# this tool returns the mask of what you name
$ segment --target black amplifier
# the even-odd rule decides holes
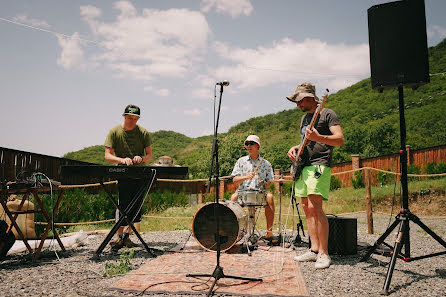
[[[357,254],[357,218],[352,218],[340,217],[331,215],[327,215],[329,225],[329,229],[328,250],[329,254],[346,255],[350,255]]]

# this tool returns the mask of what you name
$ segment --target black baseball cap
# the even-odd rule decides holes
[[[134,115],[140,117],[140,108],[138,106],[130,104],[131,105],[127,105],[124,111],[124,115]]]

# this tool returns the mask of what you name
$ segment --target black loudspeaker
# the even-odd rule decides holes
[[[349,218],[333,216],[327,216],[328,221],[329,225],[329,229],[328,250],[329,254],[346,255],[350,255],[357,254],[357,218]]]
[[[327,215],[329,226],[328,251],[329,255],[352,255],[357,254],[357,218],[351,218],[339,217],[335,215]],[[309,245],[311,248],[311,238],[309,238]]]
[[[415,88],[430,81],[429,74],[425,9],[424,0],[404,0],[372,6],[368,10],[368,17],[369,39],[371,74],[371,80],[372,88],[380,91],[398,86],[401,84],[405,86]]]

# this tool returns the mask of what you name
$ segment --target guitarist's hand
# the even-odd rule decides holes
[[[305,132],[305,134],[308,140],[313,141],[320,141],[321,137],[321,136],[315,128],[314,127],[311,129],[307,128]]]
[[[299,145],[291,147],[287,154],[290,160],[293,162],[295,161],[298,149],[299,149]]]

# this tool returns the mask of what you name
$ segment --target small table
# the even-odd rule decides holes
[[[39,246],[34,254],[34,262],[38,259],[44,243],[52,226],[52,220],[51,218],[55,216],[57,212],[64,193],[64,189],[60,189],[56,186],[52,187],[52,190],[60,190],[56,203],[52,211],[52,216],[50,217],[41,200],[38,193],[50,192],[51,188],[46,186],[42,187],[27,187],[12,189],[0,189],[0,203],[11,221],[11,224],[16,228],[17,232],[22,239],[30,254],[34,252],[21,230],[16,221],[19,214],[36,213],[42,212],[47,222],[45,230],[41,237]],[[10,211],[8,208],[6,203],[10,194],[19,194],[23,195],[20,205],[19,211]],[[25,202],[28,198],[30,194],[32,194],[39,207],[38,209],[30,210],[21,210]],[[66,251],[60,238],[56,230],[54,228],[53,233],[60,246],[63,251]],[[7,229],[7,233],[12,232],[12,226]]]

